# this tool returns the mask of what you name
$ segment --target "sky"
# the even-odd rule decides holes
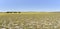
[[[1,12],[8,11],[33,11],[42,12],[40,11],[45,12],[48,11],[46,12],[53,11],[60,11],[60,0],[0,0],[0,12],[3,11]]]

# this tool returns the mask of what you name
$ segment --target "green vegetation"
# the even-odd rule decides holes
[[[28,12],[30,13],[26,12],[25,13],[23,12],[21,13],[0,13],[0,29],[60,29],[60,13],[51,13],[47,12],[49,13],[45,12],[40,12],[42,13],[38,12],[34,12],[36,13],[30,12],[32,13]]]
[[[4,12],[7,13],[22,13],[20,12]]]

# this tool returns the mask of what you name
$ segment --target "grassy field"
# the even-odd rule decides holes
[[[52,13],[44,12],[46,13],[42,12],[38,12],[40,13],[36,12],[34,13],[30,12],[32,13],[26,12],[25,13],[23,12],[21,13],[0,13],[0,29],[60,29],[60,13]]]

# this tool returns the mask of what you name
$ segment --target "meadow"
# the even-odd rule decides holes
[[[60,13],[56,13],[44,12],[34,12],[36,13],[32,12],[28,13],[30,12],[23,12],[21,13],[0,13],[0,29],[60,29]]]

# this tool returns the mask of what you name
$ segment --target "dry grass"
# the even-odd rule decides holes
[[[18,14],[20,13],[14,13],[16,14],[12,13],[14,14],[10,13],[9,14],[7,13],[0,13],[0,29],[60,29],[60,14],[58,13],[31,13],[33,14],[29,13],[22,13]]]

